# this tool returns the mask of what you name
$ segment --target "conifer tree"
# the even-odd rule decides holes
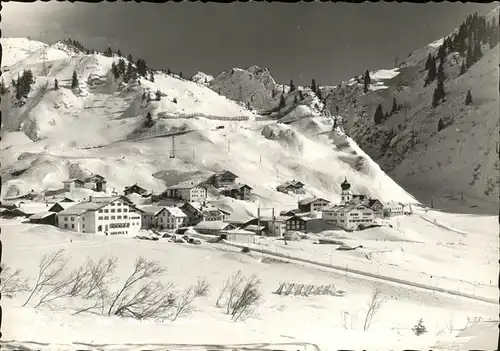
[[[294,104],[298,104],[298,98],[296,94],[294,97]]]
[[[445,46],[444,48],[444,43],[439,47],[438,52],[438,57],[440,61],[440,62],[444,62],[446,55]]]
[[[433,92],[432,101],[432,106],[435,107],[438,105],[439,99],[439,94],[437,90],[437,88],[435,88]]]
[[[478,40],[475,44],[473,52],[473,61],[474,63],[480,60],[482,56],[481,47],[480,43]]]
[[[291,92],[295,90],[295,86],[292,79],[291,81],[290,79],[290,92]]]
[[[279,107],[280,109],[284,107],[285,107],[285,101],[283,93],[280,98]]]
[[[2,77],[2,80],[0,82],[0,95],[4,95],[8,90]]]
[[[113,55],[113,53],[111,47],[107,47],[109,48],[105,51],[104,55],[108,57],[112,57]]]
[[[299,98],[301,101],[305,99],[304,98],[303,91],[301,90],[299,90]]]
[[[317,88],[317,92],[316,94],[319,100],[322,101],[323,101],[323,98],[320,87],[318,85]]]
[[[425,70],[429,70],[430,69],[433,62],[433,59],[431,53],[429,53],[427,59],[425,66]]]
[[[54,81],[54,88],[55,90],[59,90],[59,87],[57,77]]]
[[[71,87],[73,89],[78,87],[79,86],[78,77],[76,71],[74,71],[72,76],[72,80]]]
[[[384,114],[381,103],[380,105],[379,103],[375,112],[374,119],[375,124],[381,124],[384,118]]]
[[[183,76],[183,74],[184,73],[180,72],[179,76],[182,80]]]
[[[128,61],[131,62],[133,61],[133,58],[131,54],[129,54],[127,58]]]
[[[368,88],[371,83],[371,79],[368,70],[365,71],[364,80],[364,93],[366,94],[368,92]]]
[[[463,75],[466,71],[465,63],[462,63],[460,71],[460,75]]]
[[[391,111],[391,115],[397,112],[398,108],[397,101],[396,103],[396,99],[394,96],[393,101],[393,103]]]
[[[467,67],[470,68],[474,63],[473,53],[472,50],[471,46],[468,46],[467,50],[466,63]]]
[[[156,93],[156,101],[160,101],[161,99],[161,95],[162,95],[160,90],[157,90]]]
[[[317,90],[317,88],[316,84],[315,79],[312,79],[311,89],[315,94]]]
[[[471,94],[470,89],[469,89],[467,93],[465,101],[465,105],[469,105],[473,103]]]
[[[146,116],[146,120],[145,124],[148,128],[153,126],[154,124],[154,122],[152,116],[150,112],[148,112]]]
[[[427,330],[423,323],[423,321],[421,318],[418,322],[412,329],[417,337],[427,332]]]
[[[438,100],[444,101],[446,99],[444,99],[446,94],[444,89],[444,85],[443,81],[438,81],[437,87],[438,97],[437,95]]]
[[[169,68],[167,71],[168,76],[169,75],[171,75],[171,71]]]
[[[118,78],[120,75],[118,68],[118,67],[115,63],[114,61],[111,66],[111,71],[115,79],[119,79]]]
[[[122,57],[122,54],[120,50],[118,48],[117,55],[120,57]]]
[[[118,77],[124,75],[126,71],[126,63],[124,59],[122,58],[120,58],[118,62],[117,69]],[[132,61],[129,61],[129,65],[130,63]]]
[[[432,83],[435,79],[437,75],[436,68],[436,61],[435,57],[432,57],[426,80],[426,84],[428,84]]]
[[[150,72],[150,81],[152,82],[156,81],[154,80],[154,76],[153,72]]]
[[[444,129],[445,128],[444,123],[441,117],[438,122],[438,132]]]
[[[437,74],[438,81],[443,81],[443,83],[445,79],[444,66],[443,61],[440,61],[438,69]]]

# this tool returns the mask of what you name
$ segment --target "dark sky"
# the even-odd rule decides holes
[[[365,69],[392,68],[396,56],[403,58],[416,49],[445,35],[458,26],[469,13],[478,12],[483,15],[498,4],[453,3],[403,4],[382,2],[357,4],[335,3],[239,3],[225,4],[193,2],[154,4],[128,2],[100,3],[38,2],[32,3],[3,3],[1,33],[8,37],[26,36],[48,42],[68,37],[81,41],[85,46],[103,50],[108,46],[122,51],[125,55],[132,54],[134,58],[143,57],[150,66],[180,72],[187,76],[199,71],[214,74],[231,67],[247,67],[253,65],[269,68],[279,82],[288,83],[291,78],[297,84],[309,84],[312,78],[322,85],[333,85],[356,74],[362,74]]]

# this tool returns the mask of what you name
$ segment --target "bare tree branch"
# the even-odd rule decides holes
[[[27,279],[21,279],[21,269],[16,269],[13,273],[9,267],[3,264],[0,267],[0,295],[5,297],[10,298],[14,297],[16,293],[27,291],[31,290],[30,289],[27,283]]]
[[[26,306],[36,292],[40,292],[44,288],[51,285],[55,284],[57,280],[62,274],[66,265],[67,261],[63,255],[64,250],[62,249],[50,255],[45,254],[39,264],[39,270],[36,282],[32,289],[31,293],[26,301],[23,305],[23,307]]]
[[[385,301],[383,297],[380,294],[380,292],[377,288],[373,293],[371,298],[365,318],[364,325],[364,331],[367,331],[371,325],[372,322],[374,317],[379,311],[382,305]]]
[[[195,297],[196,297],[194,291],[193,287],[189,287],[182,292],[175,300],[174,305],[175,311],[172,320],[174,321],[180,316],[189,313],[193,310],[192,303]]]
[[[193,289],[194,295],[196,297],[201,296],[205,296],[209,293],[210,289],[210,286],[208,282],[205,278],[201,279],[198,279]]]

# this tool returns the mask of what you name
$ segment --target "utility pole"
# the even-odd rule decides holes
[[[257,231],[261,230],[260,229],[260,211],[261,209],[259,204],[257,212]]]
[[[272,226],[273,234],[276,235],[276,221],[274,208],[272,208]]]
[[[42,50],[41,56],[42,64],[42,75],[45,76],[48,74],[47,69],[47,59],[46,50],[45,46]]]
[[[172,135],[172,147],[171,154],[170,158],[175,158],[175,135]]]
[[[192,152],[192,156],[193,162],[194,164],[195,158],[195,149],[193,148]]]

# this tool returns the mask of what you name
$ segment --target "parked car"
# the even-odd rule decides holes
[[[192,244],[199,245],[201,244],[201,240],[193,238],[189,238],[188,243]]]

